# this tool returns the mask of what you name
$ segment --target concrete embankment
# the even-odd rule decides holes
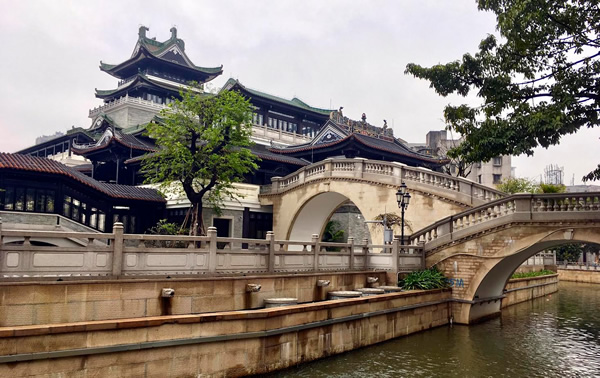
[[[186,315],[172,315],[40,325],[0,327],[0,376],[34,376],[63,375],[138,377],[197,376],[236,376],[268,372],[334,354],[340,353],[445,324],[449,317],[451,290],[439,290],[400,292],[366,297],[302,304],[286,307]]]
[[[508,280],[505,290],[505,297],[502,301],[502,308],[504,308],[519,303],[542,297],[557,292],[558,288],[559,274],[552,274],[554,275],[549,275]]]
[[[591,269],[589,270],[584,268],[582,269],[571,269],[573,268],[565,269],[558,269],[558,273],[560,280],[565,281],[588,283],[600,284],[600,270]]]

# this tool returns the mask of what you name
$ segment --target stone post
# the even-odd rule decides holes
[[[208,265],[210,273],[215,273],[217,264],[217,228],[213,226],[209,227],[208,226],[207,235],[209,238],[209,258]]]
[[[364,258],[363,269],[366,270],[367,270],[368,266],[368,257],[369,251],[368,242],[368,238],[363,238],[362,244],[364,245],[363,250],[364,254]]]
[[[314,253],[314,259],[313,264],[314,264],[313,268],[314,272],[318,272],[319,270],[319,262],[320,244],[319,242],[320,238],[319,234],[312,234],[311,245],[312,243],[312,248],[314,248],[313,255]]]
[[[362,160],[358,160],[354,162],[354,177],[359,179],[363,178],[364,166],[364,161]]]
[[[271,188],[271,194],[273,194],[278,193],[281,179],[282,179],[282,177],[276,176],[271,178],[271,183],[272,181]]]
[[[394,235],[394,237],[392,243],[392,270],[396,277],[397,277],[398,270],[399,266],[399,257],[401,240],[399,235]]]
[[[268,231],[266,235],[266,239],[268,242],[269,253],[268,262],[268,270],[270,273],[274,272],[275,266],[275,250],[274,235],[273,231]]]
[[[420,248],[421,258],[421,269],[426,269],[426,258],[424,249],[425,241],[420,241],[418,244]]]
[[[350,261],[349,262],[349,269],[352,270],[354,269],[354,238],[349,236],[347,241],[350,254],[349,257]]]
[[[123,225],[120,221],[113,224],[113,233],[114,237],[113,244],[113,252],[112,271],[112,275],[116,277],[120,276],[122,274],[123,258],[123,232],[124,234]]]

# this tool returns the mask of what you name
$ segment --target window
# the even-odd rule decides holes
[[[493,184],[498,184],[500,183],[502,179],[502,175],[500,174],[493,174]]]
[[[480,185],[482,182],[482,175],[478,175],[477,177],[477,181]]]
[[[493,160],[493,165],[496,166],[502,166],[502,157],[494,157]]]

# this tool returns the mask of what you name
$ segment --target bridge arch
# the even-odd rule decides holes
[[[421,168],[407,167],[402,164],[361,159],[327,159],[303,168],[285,177],[273,177],[273,185],[261,188],[260,201],[262,205],[272,205],[274,217],[273,226],[276,237],[283,237],[293,240],[309,240],[313,233],[320,233],[327,218],[344,198],[355,204],[368,221],[383,213],[399,213],[395,192],[404,180],[413,199],[406,214],[406,218],[414,230],[424,227],[446,216],[458,213],[473,206],[488,202],[494,198],[502,197],[501,193],[466,180]],[[383,239],[382,227],[369,226],[373,242]]]
[[[504,289],[509,278],[521,263],[542,250],[564,244],[577,242],[600,243],[600,193],[566,193],[558,194],[515,195],[498,200],[446,218],[413,234],[411,238],[413,243],[425,242],[426,266],[437,266],[450,278],[459,279],[463,285],[453,288],[453,314],[457,322],[468,323],[499,313]]]
[[[515,250],[506,252],[508,255],[500,260],[488,270],[483,270],[474,276],[472,282],[473,299],[478,300],[488,298],[501,297],[510,278],[520,265],[528,259],[538,253],[546,249],[557,247],[561,245],[575,243],[589,243],[600,244],[600,234],[598,228],[559,228],[559,229],[539,235],[540,239],[532,244],[525,247],[520,245],[516,246]],[[500,312],[501,308],[501,301],[492,301],[490,300],[471,307],[469,314],[469,321],[472,322],[486,317],[492,314]],[[531,239],[526,242],[531,244]]]

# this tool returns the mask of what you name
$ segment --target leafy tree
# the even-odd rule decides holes
[[[578,261],[582,254],[595,253],[599,253],[599,245],[591,243],[572,243],[559,246],[560,247],[555,248],[557,261],[565,261],[574,262]]]
[[[539,192],[544,193],[562,193],[566,192],[566,188],[565,185],[546,184],[542,183],[540,184],[539,185]]]
[[[576,132],[583,126],[594,127],[599,125],[600,88],[600,8],[597,1],[573,0],[478,0],[479,10],[495,12],[497,19],[497,29],[502,39],[491,34],[482,40],[476,55],[464,54],[461,60],[426,68],[412,63],[407,65],[406,72],[419,78],[428,80],[437,93],[443,96],[454,94],[465,96],[474,90],[483,101],[480,106],[449,105],[443,110],[448,127],[462,134],[466,140],[449,153],[453,156],[463,156],[468,162],[487,161],[497,155],[532,155],[534,148],[558,144],[562,136]],[[584,180],[600,179],[600,164],[596,169],[585,176]]]
[[[539,186],[531,180],[526,178],[505,178],[501,183],[497,185],[497,189],[501,191],[509,194],[524,193],[535,193],[539,190]]]
[[[177,100],[161,113],[164,122],[150,123],[147,128],[148,135],[153,138],[160,151],[144,160],[144,171],[147,183],[160,183],[163,189],[172,190],[174,182],[179,182],[192,207],[190,235],[204,234],[204,226],[202,220],[203,201],[208,202],[218,214],[224,197],[233,197],[233,183],[242,180],[244,176],[257,168],[256,158],[248,148],[250,144],[252,108],[248,100],[235,91],[224,91],[218,94],[199,93],[196,87],[180,92],[181,100]]]

